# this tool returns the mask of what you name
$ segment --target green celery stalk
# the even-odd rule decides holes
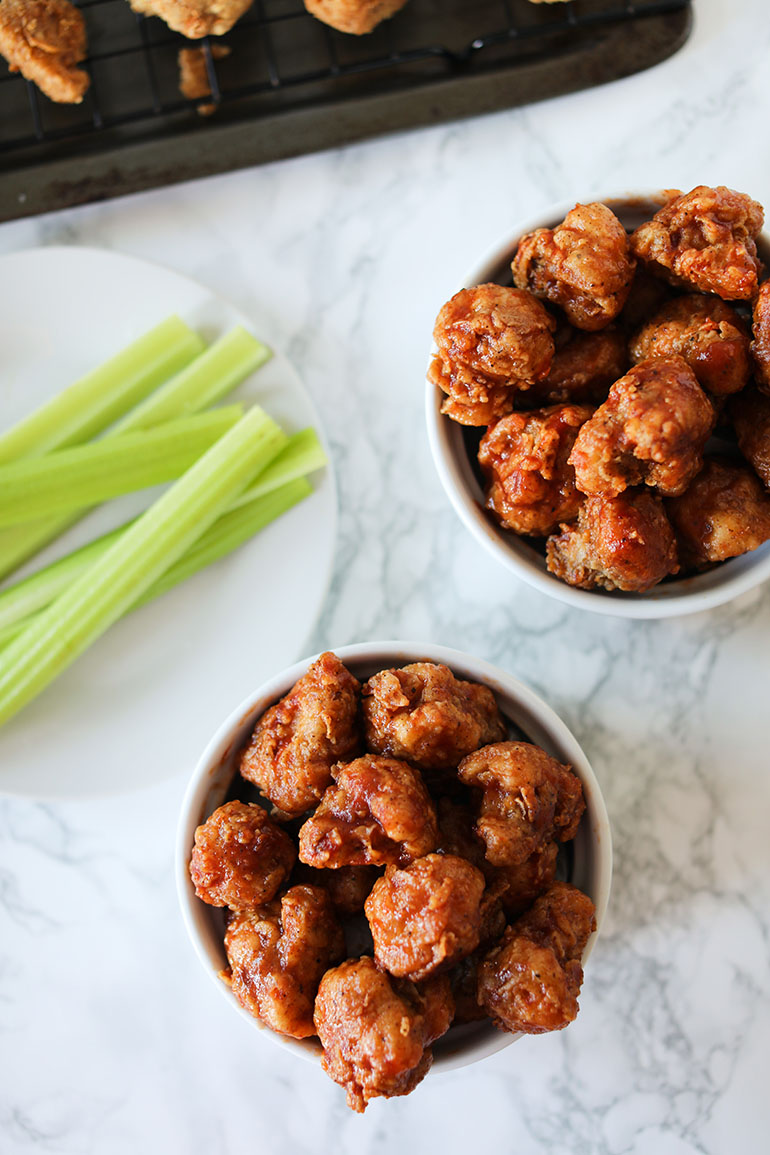
[[[260,468],[264,468],[286,442],[284,433],[259,407],[254,407],[174,484],[93,565],[0,652],[0,724],[6,722],[38,694],[135,603],[188,550],[247,485]]]
[[[186,580],[200,570],[236,549],[259,531],[312,493],[312,487],[305,478],[299,478],[277,488],[273,491],[225,513],[214,524],[179,560],[164,573],[136,603],[133,608],[138,608]]]
[[[51,453],[43,457],[30,458],[0,466],[0,526],[10,526],[46,516],[89,507],[109,499],[175,479],[183,473],[220,437],[242,417],[242,406],[233,405],[169,422],[156,428],[111,439],[103,439]]]
[[[237,326],[215,342],[190,364],[136,407],[106,433],[110,437],[147,428],[204,409],[218,401],[272,356],[270,350],[241,327]],[[0,530],[0,580],[75,523],[80,518],[69,513]]]
[[[291,436],[283,450],[236,501],[235,505],[243,504],[272,491],[277,487],[297,478],[302,477],[324,466],[327,462],[326,454],[315,431],[311,426]]]
[[[198,412],[215,404],[240,384],[248,376],[268,361],[272,355],[270,350],[239,325],[214,342],[181,372],[128,413],[109,430],[107,437],[149,428],[185,415]]]
[[[0,592],[0,645],[18,632],[19,625],[25,618],[48,605],[65,590],[96,560],[103,555],[113,542],[119,538],[126,527],[120,526],[115,530],[87,544]]]
[[[178,317],[172,316],[67,388],[0,436],[0,464],[26,457],[43,455],[52,450],[86,441],[103,430],[189,362],[204,348],[203,341]]]
[[[147,603],[231,552],[312,493],[312,487],[305,478],[300,477],[276,488],[271,492],[236,506],[221,516],[181,558],[147,590],[132,609]],[[50,583],[45,599],[24,612],[19,602],[16,607],[20,612],[16,617],[6,618],[0,626],[0,648],[27,627],[32,617],[57,596],[123,532],[121,528],[63,559],[35,577],[47,575]],[[104,547],[94,551],[95,546]]]
[[[0,647],[18,632],[24,619],[47,605],[62,592],[129,527],[127,523],[0,592]],[[315,432],[311,429],[305,429],[289,438],[284,448],[250,486],[232,502],[229,508],[235,510],[242,506],[260,502],[277,489],[286,485],[321,467],[326,461],[326,456]],[[218,521],[209,533],[213,534],[219,525]]]

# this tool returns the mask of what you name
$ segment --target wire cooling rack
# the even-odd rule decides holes
[[[379,134],[516,105],[593,85],[641,70],[673,53],[687,38],[691,21],[690,0],[576,0],[566,3],[534,4],[524,0],[415,0],[367,37],[343,36],[309,16],[301,0],[259,0],[225,37],[192,42],[201,46],[211,94],[206,100],[188,101],[179,92],[178,52],[191,43],[171,32],[161,20],[134,15],[126,0],[80,0],[88,31],[90,88],[81,106],[55,105],[0,60],[0,221],[333,146]],[[220,41],[230,52],[221,58],[211,50]],[[199,105],[215,106],[212,115],[201,116]]]

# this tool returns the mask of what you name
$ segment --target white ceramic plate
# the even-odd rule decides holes
[[[315,493],[229,557],[118,623],[32,704],[0,730],[0,792],[36,797],[104,795],[136,788],[192,767],[219,720],[256,685],[297,657],[320,611],[331,571],[336,527],[336,493],[329,468],[314,475]],[[239,323],[270,344],[270,334],[256,317],[248,319],[197,283],[164,268],[111,252],[73,247],[50,247],[0,257],[0,327],[2,331],[2,366],[0,370],[0,423],[4,428],[175,311],[209,341]],[[291,364],[274,349],[274,357],[231,396],[259,402],[289,432],[311,425],[323,436],[315,408]],[[53,559],[129,517],[147,504],[147,495],[120,500],[89,516],[34,563]]]

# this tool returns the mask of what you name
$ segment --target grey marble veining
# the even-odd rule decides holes
[[[365,639],[401,637],[447,644],[484,656],[529,683],[559,711],[586,750],[605,792],[614,834],[615,874],[609,916],[588,968],[578,1020],[560,1035],[525,1040],[472,1068],[427,1080],[407,1099],[373,1103],[362,1119],[347,1111],[342,1093],[319,1071],[269,1044],[228,1009],[191,953],[177,910],[172,865],[175,826],[185,775],[114,798],[49,803],[0,798],[0,1152],[72,1155],[212,1155],[498,1151],[529,1155],[758,1155],[766,1150],[770,1116],[765,1073],[770,1041],[770,879],[767,697],[770,585],[711,613],[660,623],[628,622],[575,612],[518,583],[478,550],[449,507],[431,465],[423,423],[423,377],[434,314],[468,268],[521,217],[552,201],[640,188],[726,182],[770,205],[766,134],[770,105],[766,76],[770,31],[764,0],[696,0],[696,30],[683,52],[651,72],[599,89],[519,110],[1,227],[0,253],[52,242],[104,246],[161,262],[196,277],[234,303],[295,362],[319,408],[331,443],[340,491],[339,539],[331,590],[305,652]]]

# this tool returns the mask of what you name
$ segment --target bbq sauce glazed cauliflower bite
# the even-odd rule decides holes
[[[682,494],[701,467],[703,450],[716,420],[715,411],[700,387],[691,369],[680,356],[650,358],[637,365],[611,387],[607,401],[584,423],[577,434],[569,459],[575,471],[575,483],[583,493],[615,496],[629,486],[645,483],[665,496]]]
[[[512,266],[515,285],[562,308],[568,319],[576,328],[590,331],[602,329],[619,315],[629,294],[636,265],[625,229],[611,210],[603,204],[593,203],[586,205],[577,204],[556,229],[538,229],[521,239]]]
[[[425,1077],[432,1063],[431,1044],[448,1030],[453,1017],[454,1004],[448,979],[441,975],[418,986],[407,980],[395,980],[381,970],[370,957],[348,960],[325,974],[321,982],[315,1006],[315,1024],[323,1049],[322,1066],[332,1079],[346,1089],[348,1105],[360,1114],[372,1098],[407,1095]]]
[[[288,694],[260,718],[241,760],[240,771],[244,778],[258,787],[281,812],[288,816],[298,816],[317,803],[331,780],[332,766],[339,760],[355,755],[360,748],[359,697],[360,685],[333,653],[323,653]]]
[[[362,689],[364,726],[367,744],[370,750],[408,760],[413,765],[424,770],[454,768],[467,753],[504,736],[506,729],[492,692],[485,686],[458,680],[446,666],[433,663],[413,663],[400,669],[383,670],[369,679]]]
[[[485,425],[513,410],[515,395],[548,375],[554,353],[553,333],[557,324],[538,300],[528,292],[495,284],[486,284],[459,291],[443,306],[436,320],[433,336],[438,350],[429,367],[428,376],[447,396],[441,410],[462,425]]]
[[[310,886],[294,886],[268,905],[235,912],[230,919],[225,936],[225,948],[230,969],[224,977],[245,1009],[278,1033],[297,1038],[305,1038],[314,1035],[313,1013],[315,996],[323,974],[345,958],[345,937],[326,890]]]
[[[578,1011],[577,997],[582,983],[583,973],[580,961],[588,939],[596,926],[594,905],[588,897],[567,883],[555,882],[534,904],[531,910],[509,926],[498,945],[488,954],[479,968],[478,981],[478,999],[499,1029],[535,1034],[562,1029],[575,1019]]]
[[[575,485],[575,470],[569,463],[569,457],[580,429],[594,412],[591,407],[566,404],[528,412],[513,413],[490,425],[480,443],[478,461],[488,481],[486,504],[502,525],[524,535],[546,536],[556,530],[561,522],[572,521],[577,515],[584,498]]]
[[[762,206],[747,196],[722,186],[714,188],[699,186],[687,194],[674,196],[647,222],[638,227],[631,238],[632,251],[656,274],[676,285],[714,294],[726,300],[752,300],[757,295],[760,264],[757,255],[756,241],[765,220]]]
[[[319,1035],[324,1070],[347,1090],[349,1106],[362,1112],[371,1098],[408,1094],[424,1076],[432,1062],[431,1046],[453,1023],[456,990],[462,1023],[494,1016],[497,1025],[509,1030],[496,989],[505,987],[505,998],[526,1002],[531,976],[526,971],[518,995],[495,952],[509,941],[517,922],[554,883],[559,845],[574,836],[584,808],[581,783],[571,770],[531,743],[502,741],[510,730],[489,687],[457,679],[448,667],[426,661],[377,672],[362,686],[333,654],[323,654],[280,702],[262,715],[240,763],[251,783],[255,751],[264,758],[263,741],[279,770],[261,774],[264,805],[227,800],[196,831],[189,872],[202,901],[230,907],[224,940],[227,967],[221,975],[242,1007],[277,1033],[299,1039]],[[575,911],[572,954],[551,943],[574,1001],[584,925],[576,905],[568,906],[561,914],[565,936]],[[301,825],[285,800],[305,797],[329,778]],[[329,764],[332,746],[355,741],[358,757]],[[374,957],[350,957],[369,940]],[[566,996],[551,973],[552,1001]],[[268,814],[264,807],[279,796],[284,805]],[[372,746],[398,750],[400,757],[374,752]],[[365,725],[358,725],[363,694]]]

